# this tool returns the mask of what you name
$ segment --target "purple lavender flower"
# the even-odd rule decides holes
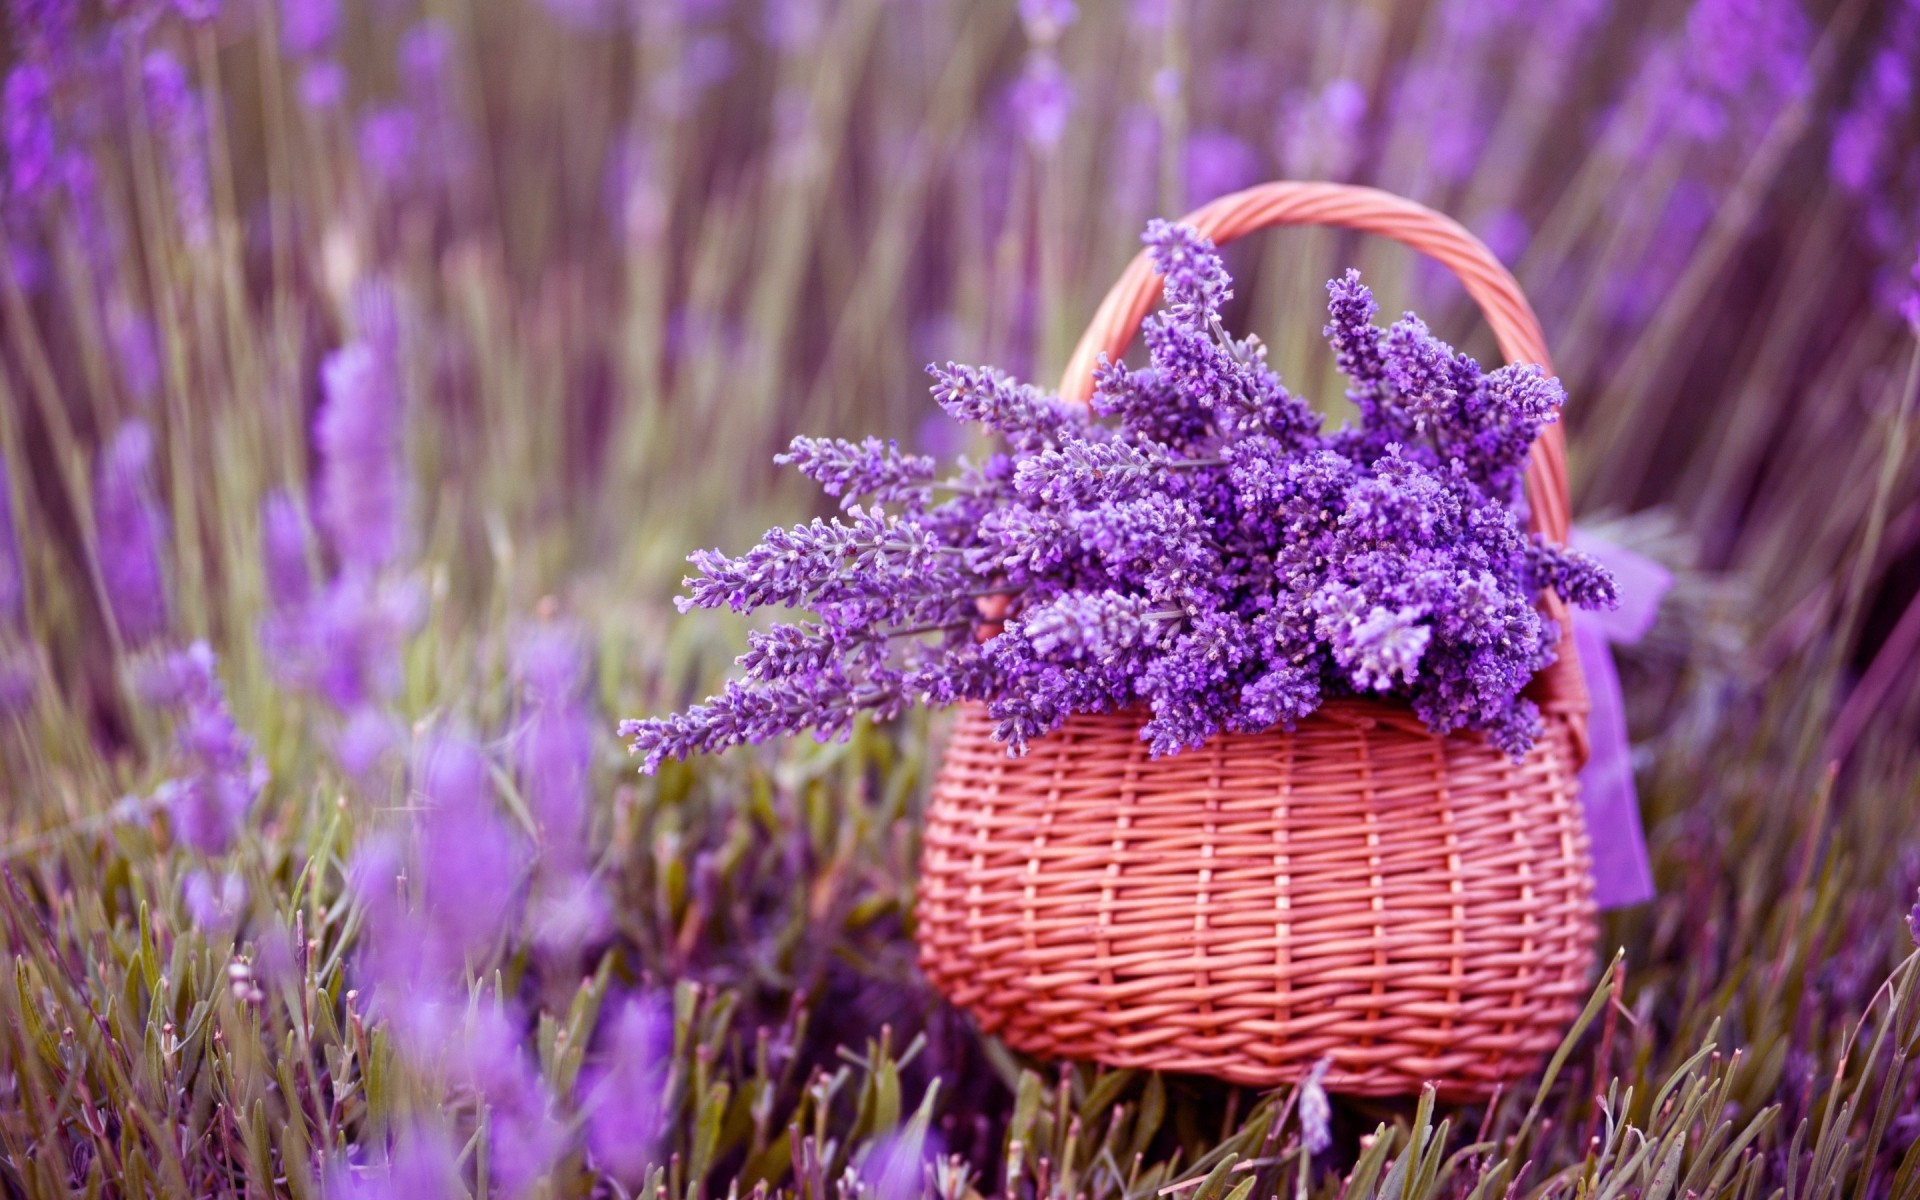
[[[414,185],[419,170],[418,157],[422,149],[418,117],[405,106],[393,105],[374,110],[364,117],[359,126],[357,144],[361,166],[378,183],[389,188],[405,188]]]
[[[453,1151],[440,1131],[424,1126],[398,1137],[390,1156],[383,1164],[354,1167],[341,1156],[335,1156],[322,1193],[331,1200],[452,1200],[469,1195],[462,1182]]]
[[[1682,93],[1683,105],[1674,115],[1682,128],[1704,140],[1721,136],[1735,119],[1758,125],[1769,120],[1808,84],[1807,56],[1811,46],[1811,27],[1801,7],[1792,0],[1698,0],[1689,11],[1682,36],[1689,77]]]
[[[583,700],[582,646],[578,634],[568,626],[544,623],[523,632],[515,649],[515,672],[522,689],[522,718],[515,736],[515,761],[521,789],[534,815],[549,854],[563,866],[575,864],[583,854],[587,820],[592,794],[591,779],[595,720]]]
[[[1317,93],[1293,93],[1284,100],[1274,136],[1274,148],[1284,174],[1298,178],[1343,179],[1350,175],[1359,160],[1362,127],[1367,114],[1366,91],[1352,79],[1340,78],[1329,82]]]
[[[397,60],[405,85],[419,99],[431,104],[439,102],[449,81],[455,52],[455,37],[450,27],[443,21],[430,18],[415,24],[402,35],[397,51]]]
[[[537,887],[528,923],[536,946],[543,954],[559,957],[570,956],[604,939],[612,927],[612,905],[606,890],[596,878],[582,871],[545,872]]]
[[[488,1160],[490,1173],[504,1196],[525,1196],[549,1172],[567,1147],[565,1132],[553,1113],[553,1099],[526,1052],[520,1024],[499,1006],[482,1006],[469,1012],[449,1039],[446,1051],[450,1081],[483,1099],[488,1109]]]
[[[1264,173],[1260,159],[1253,147],[1237,136],[1221,129],[1205,128],[1192,132],[1185,145],[1184,176],[1187,182],[1187,204],[1192,207],[1226,194],[1246,188],[1259,180]]]
[[[1915,335],[1920,336],[1920,251],[1916,251],[1916,256],[1913,264],[1908,273],[1908,282],[1898,303],[1898,311]]]
[[[182,884],[182,901],[195,926],[215,936],[230,936],[243,916],[247,898],[247,890],[244,880],[235,872],[230,871],[217,878],[208,870],[197,868],[188,873]]]
[[[283,490],[276,489],[267,496],[261,506],[262,554],[269,603],[276,612],[285,613],[301,609],[312,599],[313,583],[308,557],[305,527],[292,497]]]
[[[152,320],[124,300],[118,298],[107,306],[107,333],[124,388],[137,406],[143,409],[149,406],[158,392],[161,381],[160,351],[156,330]]]
[[[339,17],[338,0],[289,0],[281,6],[282,44],[289,56],[303,59],[323,54],[331,45],[337,29]]]
[[[1058,41],[1060,37],[1077,19],[1077,7],[1073,0],[1020,0],[1018,12],[1029,40],[1035,44],[1048,45]]]
[[[235,722],[215,669],[216,659],[205,642],[197,642],[185,651],[174,653],[147,668],[138,681],[141,694],[151,704],[176,711],[175,734],[181,772],[160,787],[154,800],[171,815],[175,833],[183,842],[207,855],[219,855],[229,848],[268,780],[264,764],[253,752],[252,743]]]
[[[335,741],[334,753],[343,768],[366,788],[376,790],[377,772],[383,762],[401,746],[405,733],[392,719],[370,705],[361,705],[352,709]]]
[[[666,1074],[671,1064],[673,1021],[670,1009],[656,997],[640,996],[621,1003],[607,1023],[601,1065],[592,1066],[583,1074],[581,1086],[582,1106],[587,1114],[587,1145],[598,1166],[629,1184],[640,1182],[653,1162],[658,1140],[663,1131]]]
[[[0,104],[0,142],[5,145],[10,197],[17,204],[36,207],[61,179],[59,141],[52,111],[52,81],[44,68],[32,60],[18,63],[8,74]]]
[[[1331,1107],[1323,1081],[1332,1060],[1323,1057],[1314,1066],[1300,1085],[1298,1110],[1302,1144],[1310,1157],[1322,1153],[1331,1146]]]
[[[1920,4],[1909,2],[1899,5],[1888,19],[1882,38],[1859,77],[1847,109],[1836,121],[1830,147],[1830,171],[1837,183],[1850,192],[1867,200],[1883,199],[1889,175],[1898,168],[1897,123],[1912,107],[1915,99],[1914,70],[1915,53],[1920,52]]]
[[[1008,93],[1008,103],[1015,122],[1027,144],[1037,154],[1048,155],[1057,147],[1065,132],[1074,101],[1072,86],[1057,58],[1049,52],[1038,50],[1029,56],[1024,71]]]
[[[345,70],[339,63],[331,60],[319,60],[309,64],[302,70],[297,86],[300,103],[308,109],[317,112],[335,109],[345,98],[348,80]]]
[[[39,674],[37,659],[31,647],[13,643],[4,637],[0,637],[0,716],[12,716],[24,713],[32,704],[37,690]]]
[[[940,1138],[916,1121],[900,1130],[880,1134],[869,1144],[859,1162],[857,1171],[860,1181],[873,1197],[908,1197],[926,1194],[932,1164],[941,1156]]]
[[[505,928],[528,857],[525,845],[496,810],[488,766],[477,748],[458,738],[442,737],[429,741],[418,756],[416,791],[427,809],[419,823],[421,854],[419,875],[423,909],[446,963],[457,965],[463,958],[489,948]]]
[[[925,507],[936,464],[930,456],[904,454],[892,440],[884,443],[870,436],[858,444],[840,439],[811,438],[803,435],[795,438],[786,453],[776,456],[775,463],[794,466],[800,473],[820,484],[827,495],[841,497],[843,509],[852,507],[861,497],[883,504],[905,504],[911,507]]]
[[[0,459],[0,636],[19,631],[24,621],[25,576],[13,510],[13,499],[10,475],[5,461]]]
[[[153,436],[145,423],[131,420],[120,427],[100,457],[94,488],[95,550],[102,583],[120,640],[128,647],[143,646],[167,630],[169,616],[168,591],[163,558],[168,532],[166,519],[154,499],[151,478]]]
[[[316,518],[347,573],[372,574],[396,560],[400,549],[406,510],[402,453],[404,417],[398,372],[391,346],[372,339],[350,343],[328,356],[322,367],[324,398],[314,420],[314,438],[321,460]]]
[[[1291,726],[1332,695],[1400,698],[1438,734],[1471,727],[1517,758],[1539,734],[1539,710],[1519,693],[1552,656],[1560,632],[1533,603],[1543,588],[1583,607],[1614,603],[1613,581],[1595,562],[1522,533],[1514,509],[1529,446],[1564,401],[1558,382],[1527,366],[1484,372],[1410,316],[1380,330],[1372,296],[1353,273],[1330,284],[1328,336],[1362,418],[1358,426],[1323,435],[1314,412],[1279,383],[1256,340],[1228,335],[1219,315],[1233,288],[1213,246],[1191,229],[1154,222],[1145,236],[1164,281],[1165,308],[1143,326],[1149,365],[1103,364],[1096,377],[1095,419],[993,370],[935,369],[934,395],[949,413],[1001,433],[1011,449],[934,486],[916,463],[904,514],[850,507],[848,519],[770,531],[760,546],[736,558],[702,550],[681,607],[809,607],[817,616],[751,634],[743,679],[686,713],[622,725],[649,772],[666,760],[811,729],[820,737],[844,735],[859,714],[886,721],[909,703],[982,699],[1012,753],[1073,714],[1146,706],[1142,735],[1156,756],[1195,747],[1221,731]],[[903,470],[877,446],[801,441],[794,460],[835,492],[889,486]]]
[[[212,208],[204,113],[183,65],[165,50],[150,51],[142,63],[147,112],[159,136],[174,199],[175,214],[189,243],[196,246],[206,245],[212,234]]]

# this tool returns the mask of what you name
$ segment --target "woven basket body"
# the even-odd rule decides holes
[[[1079,715],[1014,759],[991,736],[991,723],[978,706],[961,709],[933,790],[926,828],[916,928],[922,966],[938,989],[1012,1047],[1038,1055],[1209,1075],[1262,1087],[1295,1081],[1329,1055],[1328,1088],[1349,1094],[1411,1094],[1430,1081],[1447,1097],[1467,1099],[1534,1072],[1577,1012],[1593,967],[1594,916],[1590,859],[1574,778],[1585,753],[1585,695],[1567,637],[1559,660],[1529,688],[1545,714],[1546,734],[1518,764],[1475,735],[1433,736],[1404,705],[1334,700],[1292,732],[1218,735],[1202,748],[1154,761],[1139,737],[1139,714]],[[1335,184],[1271,184],[1219,199],[1186,219],[1219,241],[1271,224],[1322,223],[1371,230],[1416,246],[1453,268],[1483,307],[1510,361],[1548,361],[1531,311],[1503,267],[1459,225],[1395,196]],[[1159,288],[1144,257],[1115,285],[1073,357],[1061,394],[1085,400],[1099,353],[1119,355]],[[1526,481],[1532,527],[1556,542],[1566,537],[1564,450],[1555,426],[1537,442]]]
[[[1435,738],[1405,708],[1335,701],[1291,732],[1219,735],[1199,750],[1152,761],[1138,735],[1139,717],[1084,714],[1012,760],[979,707],[960,711],[928,812],[916,928],[924,967],[938,989],[1012,1046],[1033,1054],[1216,1076],[1261,1087],[1292,1081],[1330,1054],[1329,1088],[1351,1094],[1410,1094],[1430,1080],[1460,1099],[1528,1074],[1558,1042],[1584,997],[1592,962],[1593,904],[1586,836],[1574,789],[1571,738],[1560,720],[1520,764],[1475,738]]]

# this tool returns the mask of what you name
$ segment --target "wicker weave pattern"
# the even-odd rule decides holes
[[[941,991],[1015,1048],[1038,1055],[1211,1075],[1263,1087],[1295,1080],[1325,1054],[1334,1057],[1326,1085],[1347,1094],[1407,1094],[1433,1079],[1452,1097],[1475,1096],[1532,1071],[1580,1007],[1592,958],[1592,884],[1565,729],[1557,724],[1520,765],[1475,738],[1436,738],[1404,710],[1361,702],[1333,702],[1292,733],[1229,734],[1171,760],[1148,760],[1135,715],[1080,716],[1012,761],[980,708],[961,710],[928,813],[917,931],[926,972]]]
[[[1214,1076],[1265,1087],[1297,1080],[1324,1055],[1333,1059],[1326,1086],[1350,1094],[1408,1094],[1433,1081],[1445,1096],[1468,1099],[1532,1072],[1575,1014],[1594,960],[1591,861],[1574,778],[1585,757],[1587,695],[1567,636],[1559,659],[1531,684],[1547,732],[1518,765],[1476,736],[1434,737],[1403,704],[1333,701],[1295,730],[1217,736],[1201,750],[1149,760],[1135,714],[1081,715],[1010,760],[977,706],[960,711],[927,815],[916,933],[923,969],[942,992],[1014,1047],[1035,1054]],[[1274,183],[1220,198],[1185,218],[1219,242],[1275,223],[1333,224],[1392,236],[1452,267],[1481,306],[1510,361],[1548,362],[1539,326],[1511,274],[1458,223],[1388,193],[1339,185]],[[1072,358],[1060,394],[1084,402],[1099,354],[1120,355],[1160,288],[1144,255],[1114,285]],[[1553,425],[1537,440],[1525,480],[1534,529],[1564,541],[1568,520],[1564,446]]]

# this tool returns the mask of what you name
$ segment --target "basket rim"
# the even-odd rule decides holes
[[[1493,749],[1484,731],[1465,727],[1445,733],[1434,732],[1414,713],[1409,702],[1395,698],[1342,696],[1324,700],[1320,706],[1290,726],[1278,724],[1257,731],[1221,729],[1201,743],[1172,754],[1153,757],[1150,761],[1161,762],[1200,752],[1218,739],[1256,739],[1294,736],[1300,725],[1323,719],[1330,723],[1358,729],[1386,728],[1406,735],[1446,742],[1464,742]],[[1069,713],[1061,726],[1031,741],[1039,741],[1060,735],[1076,722],[1128,726],[1138,729],[1150,713],[1145,705],[1137,702],[1124,708],[1093,712],[1077,711]],[[1554,727],[1576,728],[1576,714],[1543,706],[1540,715],[1544,731],[1526,757],[1534,755]],[[987,701],[963,700],[943,707],[960,718],[972,718],[991,723]]]

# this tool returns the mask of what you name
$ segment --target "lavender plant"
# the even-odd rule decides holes
[[[1381,330],[1373,297],[1354,270],[1330,283],[1328,338],[1361,419],[1331,435],[1268,366],[1257,338],[1234,339],[1221,322],[1233,285],[1212,243],[1190,227],[1155,221],[1144,236],[1165,283],[1165,308],[1143,328],[1151,365],[1102,364],[1090,414],[990,369],[933,368],[935,397],[948,413],[1004,437],[1007,450],[936,482],[933,461],[890,445],[798,439],[781,459],[841,498],[849,517],[773,531],[742,557],[699,551],[683,608],[811,607],[817,618],[751,634],[744,681],[682,714],[623,726],[649,773],[668,759],[811,729],[842,736],[862,711],[889,718],[911,702],[985,701],[1012,754],[1077,713],[1147,707],[1140,734],[1156,756],[1196,747],[1218,732],[1291,727],[1333,696],[1403,697],[1436,734],[1472,728],[1518,759],[1540,733],[1540,711],[1520,691],[1552,659],[1560,630],[1533,603],[1543,588],[1583,607],[1614,604],[1613,580],[1590,558],[1521,532],[1514,510],[1530,444],[1564,402],[1560,383],[1526,364],[1485,372],[1410,314]]]

